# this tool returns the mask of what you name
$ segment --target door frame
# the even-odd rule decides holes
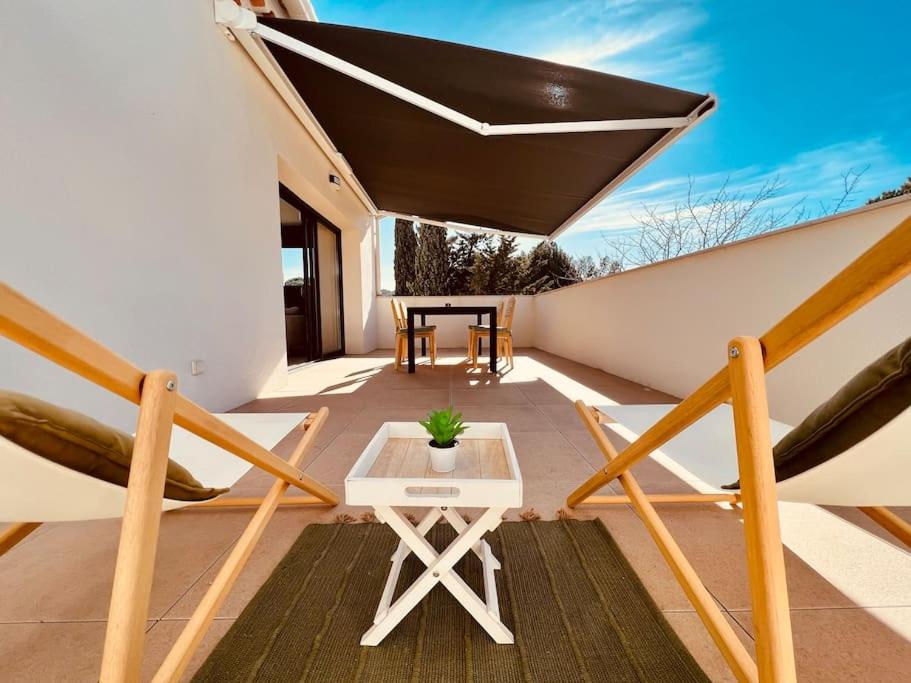
[[[338,265],[338,301],[340,325],[339,333],[340,345],[339,350],[327,354],[323,353],[321,333],[321,314],[320,305],[316,306],[316,319],[320,356],[318,360],[324,360],[344,356],[346,347],[345,339],[344,288],[342,249],[342,232],[337,226],[311,207],[283,183],[279,182],[279,197],[293,206],[301,212],[302,216],[308,217],[323,225],[336,235],[336,257]],[[314,261],[315,273],[314,282],[317,294],[317,302],[319,305],[321,298],[319,271],[319,252],[318,239],[314,239]]]

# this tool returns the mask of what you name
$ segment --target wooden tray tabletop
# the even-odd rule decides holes
[[[515,452],[505,423],[465,422],[468,431],[460,437],[455,470],[446,473],[434,472],[431,466],[429,435],[417,422],[387,422],[381,426],[345,478],[346,503],[353,505],[383,505],[488,507],[493,506],[520,507],[522,500],[522,478]]]
[[[430,451],[427,438],[390,438],[385,444],[377,458],[367,474],[368,478],[423,478],[458,479],[510,479],[509,466],[502,439],[478,439],[464,438],[460,439],[456,457],[456,467],[452,472],[444,473],[436,472],[431,468]]]

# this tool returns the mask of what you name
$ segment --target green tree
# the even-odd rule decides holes
[[[571,257],[555,243],[543,241],[537,245],[526,255],[521,284],[521,294],[533,294],[554,289],[581,281],[573,265]]]
[[[396,219],[394,237],[395,241],[394,264],[395,294],[399,296],[405,296],[413,294],[413,288],[416,280],[415,274],[418,241],[412,222],[408,220]]]
[[[466,295],[471,293],[471,279],[477,253],[492,241],[492,236],[478,233],[458,233],[450,244],[449,257],[449,295]]]
[[[622,271],[622,263],[605,255],[600,255],[596,258],[587,254],[581,256],[572,258],[572,262],[578,276],[582,280],[592,279]]]
[[[517,248],[515,236],[505,236],[500,236],[498,245],[488,262],[487,284],[485,294],[511,294],[515,292],[518,283],[516,278],[517,270],[515,252]]]
[[[412,290],[413,295],[444,295],[448,293],[448,286],[447,279],[449,272],[449,248],[447,242],[446,229],[438,226],[421,224],[418,229],[418,236],[417,257],[415,263],[415,278]]]
[[[488,280],[489,262],[483,251],[480,250],[475,252],[472,266],[470,270],[469,277],[468,290],[465,294],[474,295],[482,295],[487,293],[486,290]]]
[[[866,204],[873,204],[885,200],[904,195],[911,194],[911,177],[908,178],[902,185],[895,189],[884,191],[879,195],[868,200]]]

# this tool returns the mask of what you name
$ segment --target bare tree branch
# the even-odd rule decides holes
[[[776,174],[752,190],[730,190],[730,178],[726,178],[712,193],[697,193],[695,180],[690,177],[684,198],[669,207],[643,204],[641,214],[632,216],[637,228],[631,232],[612,236],[602,232],[608,251],[607,259],[623,268],[634,267],[669,259],[680,255],[710,248],[750,237],[803,221],[813,216],[829,215],[842,210],[855,193],[859,180],[868,168],[859,170],[849,169],[842,177],[842,194],[830,205],[821,202],[816,212],[809,211],[805,197],[782,209],[777,209],[775,200],[781,197],[786,185]]]

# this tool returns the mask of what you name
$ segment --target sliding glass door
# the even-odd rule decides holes
[[[287,188],[280,186],[280,204],[286,338],[289,366],[344,354],[342,289],[341,240],[340,231],[312,210]]]

